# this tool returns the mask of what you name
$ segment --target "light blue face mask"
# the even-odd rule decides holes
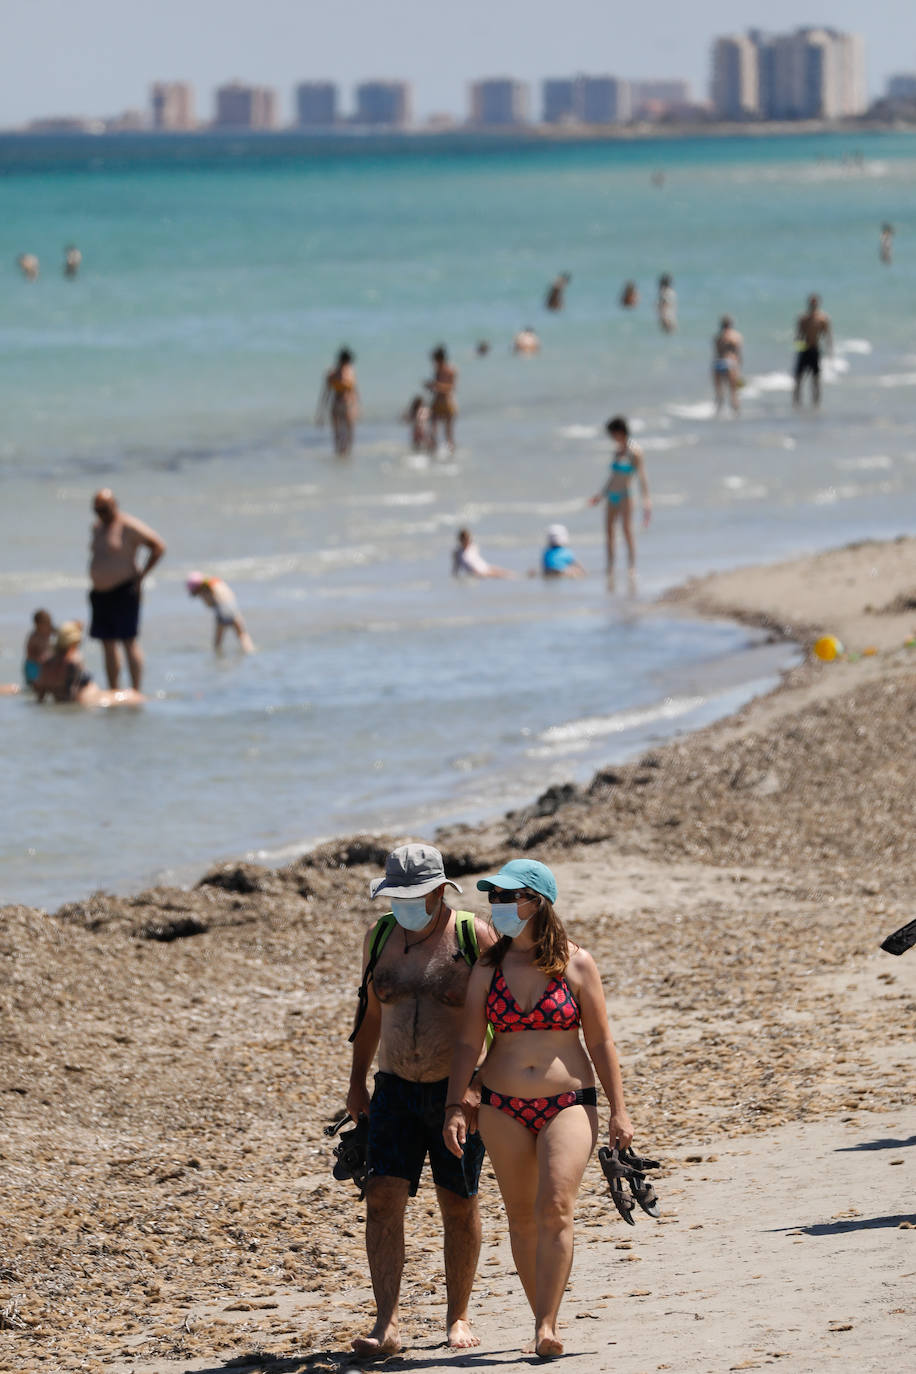
[[[518,916],[518,903],[504,904],[500,903],[491,907],[491,920],[496,931],[502,936],[513,938],[520,934],[528,922]]]
[[[427,911],[425,896],[413,899],[392,899],[391,904],[392,911],[398,924],[404,929],[416,932],[422,929],[429,924],[432,918]]]

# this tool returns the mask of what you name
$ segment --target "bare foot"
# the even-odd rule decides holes
[[[480,1343],[480,1339],[472,1330],[468,1321],[460,1318],[449,1325],[447,1336],[447,1343],[450,1348],[458,1348],[463,1349],[477,1347]]]
[[[540,1359],[550,1359],[555,1358],[563,1354],[563,1344],[554,1334],[546,1334],[537,1341],[535,1352]]]
[[[356,1337],[351,1343],[351,1347],[357,1358],[364,1360],[381,1359],[397,1353],[401,1350],[397,1326],[374,1328],[367,1337]]]

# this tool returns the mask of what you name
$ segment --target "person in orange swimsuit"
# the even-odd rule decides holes
[[[316,416],[316,424],[321,426],[326,412],[330,414],[335,453],[339,456],[348,456],[352,450],[355,422],[359,413],[359,401],[354,364],[355,358],[350,349],[344,348],[339,351],[335,366],[326,374]]]
[[[460,1032],[453,1052],[443,1135],[448,1148],[458,1156],[476,1121],[494,1169],[507,1213],[513,1259],[535,1319],[534,1352],[546,1359],[564,1352],[557,1334],[558,1311],[572,1265],[574,1208],[579,1186],[599,1133],[595,1075],[600,1081],[610,1104],[609,1145],[628,1147],[634,1132],[626,1110],[619,1061],[609,1027],[600,976],[592,956],[569,940],[554,906],[558,887],[549,867],[532,859],[515,859],[476,885],[488,893],[497,941],[483,953],[471,973]],[[480,1072],[480,1106],[471,1083],[489,1025],[494,1033],[492,1046]]]

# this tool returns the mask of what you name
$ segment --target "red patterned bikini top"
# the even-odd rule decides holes
[[[528,1013],[522,1011],[506,983],[501,968],[497,967],[494,971],[486,1004],[487,1018],[497,1033],[515,1032],[529,1030],[569,1030],[578,1027],[581,1021],[580,1010],[565,978],[553,978],[536,1004]]]

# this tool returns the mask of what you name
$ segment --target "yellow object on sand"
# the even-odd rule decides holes
[[[831,662],[844,652],[844,647],[839,639],[832,635],[824,635],[813,644],[813,651],[817,658],[824,662]]]

